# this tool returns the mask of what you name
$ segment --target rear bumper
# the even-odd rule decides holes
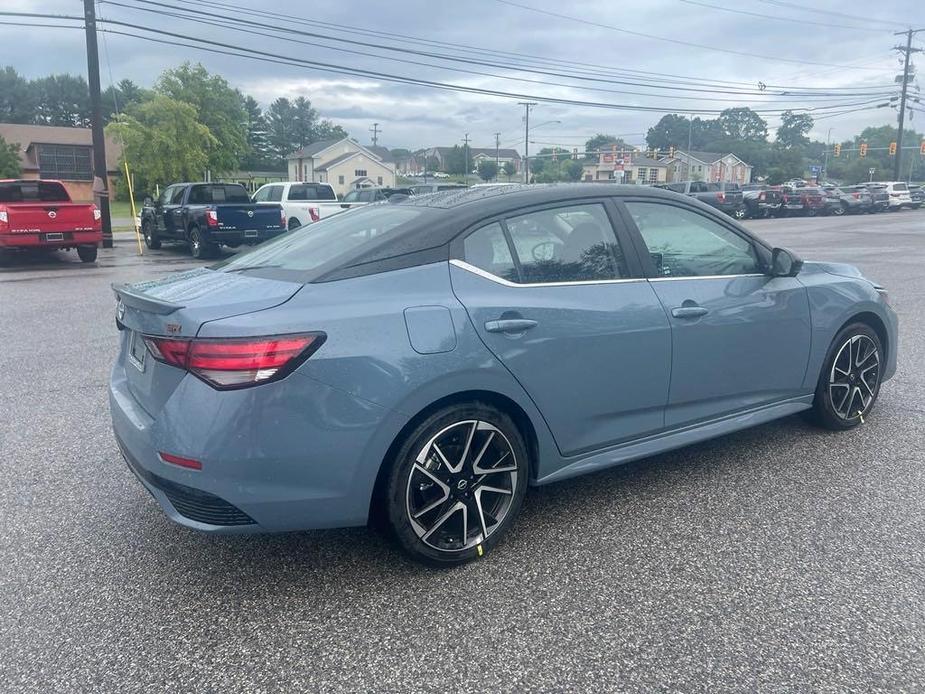
[[[239,230],[211,229],[206,227],[203,235],[209,242],[218,243],[253,244],[262,242],[276,237],[286,232],[286,229],[281,228],[277,229]]]
[[[0,234],[0,247],[5,248],[67,248],[82,245],[91,245],[98,246],[102,240],[102,231],[66,231],[64,232],[52,232],[5,234]]]
[[[187,374],[154,419],[133,396],[126,374],[122,356],[113,368],[110,386],[110,405],[115,438],[128,465],[170,518],[181,525],[206,532],[245,533],[285,531],[363,525],[367,519],[375,478],[394,436],[408,420],[295,372],[282,381],[239,391],[219,392]],[[157,453],[161,451],[201,461],[202,470],[191,470],[164,462]]]

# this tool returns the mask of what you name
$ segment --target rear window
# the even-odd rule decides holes
[[[288,197],[289,201],[313,200],[336,200],[336,196],[333,190],[330,186],[323,185],[301,184],[290,186]]]
[[[243,186],[234,184],[206,184],[202,185],[194,185],[189,193],[188,204],[237,203],[250,203],[251,201],[246,189]]]
[[[908,190],[907,184],[903,183],[897,183],[893,185],[893,190],[895,191],[899,191],[903,192]]]
[[[0,203],[35,202],[69,202],[70,198],[62,183],[35,181],[26,181],[24,182],[10,182],[0,183]]]
[[[671,183],[666,186],[669,190],[680,193],[684,193],[686,190],[686,183]]]
[[[226,271],[232,271],[244,269],[278,268],[292,271],[312,270],[347,254],[362,250],[364,246],[376,246],[385,236],[395,236],[425,212],[420,208],[377,205],[336,215],[283,235],[259,246],[253,251],[235,256],[220,268]]]

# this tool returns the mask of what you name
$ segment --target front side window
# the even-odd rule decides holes
[[[175,187],[166,187],[161,193],[158,199],[157,205],[162,206],[170,203],[172,196],[175,191]]]
[[[185,191],[185,186],[178,186],[172,190],[170,200],[170,204],[177,205],[182,204]]]
[[[626,207],[633,219],[648,249],[659,276],[684,277],[756,274],[762,271],[757,254],[751,242],[715,221],[696,212],[672,205],[654,202],[627,202]]]
[[[268,188],[267,201],[272,202],[280,202],[282,199],[283,191],[284,187],[281,185],[273,185]]]
[[[270,186],[264,186],[255,193],[253,198],[254,202],[267,202],[270,189]]]

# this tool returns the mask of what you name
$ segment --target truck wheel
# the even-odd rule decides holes
[[[195,226],[190,229],[189,236],[189,245],[192,257],[196,259],[207,259],[213,257],[217,251],[217,246],[204,240],[198,227]]]
[[[292,230],[302,226],[301,222],[295,217],[291,217],[288,221],[288,230]]]
[[[95,262],[98,254],[98,250],[96,246],[77,246],[77,253],[80,260],[84,263],[88,263]]]
[[[738,208],[734,211],[732,216],[737,220],[743,220],[747,217],[747,213],[744,207],[742,208]]]
[[[156,232],[150,220],[147,220],[142,223],[142,233],[145,244],[149,249],[156,250],[161,248],[161,242],[157,237]]]

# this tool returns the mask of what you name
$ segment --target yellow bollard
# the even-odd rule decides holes
[[[130,175],[127,160],[124,165],[127,186],[129,194],[132,216],[132,223],[135,230],[139,255],[143,255],[143,248],[141,236],[136,219],[137,219],[137,215],[134,197],[132,181]]]

